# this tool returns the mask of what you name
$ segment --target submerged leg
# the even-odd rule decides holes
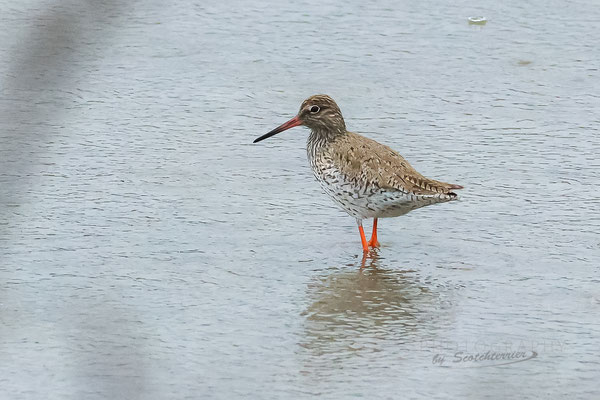
[[[364,231],[362,224],[362,220],[358,219],[357,218],[358,229],[359,227],[359,232],[361,237],[361,241],[364,253],[367,253],[369,250],[368,244],[365,236]]]
[[[379,247],[380,245],[377,239],[377,225],[378,219],[376,218],[374,218],[372,234],[371,238],[368,243],[368,246],[373,247]]]

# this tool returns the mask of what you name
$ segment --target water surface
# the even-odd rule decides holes
[[[0,102],[0,286],[0,397],[15,399],[172,398],[510,398],[594,398],[598,396],[600,218],[598,214],[600,93],[598,7],[590,2],[453,2],[410,3],[382,2],[207,3],[186,1],[58,2],[31,0],[3,3],[0,28],[0,68],[3,72]],[[380,220],[380,248],[363,262],[355,223],[322,194],[309,169],[304,149],[307,132],[300,127],[253,146],[252,140],[293,116],[304,98],[316,93],[329,93],[340,105],[349,128],[398,149],[424,175],[464,185],[460,201],[419,209],[401,218]],[[490,352],[536,352],[531,360],[503,366],[454,363],[455,355]],[[486,16],[486,26],[468,25],[468,16]]]

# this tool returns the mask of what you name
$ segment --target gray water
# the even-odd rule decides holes
[[[278,2],[32,1],[2,2],[0,17],[0,286],[0,399],[207,399],[346,398],[591,399],[600,396],[599,189],[600,7],[596,1],[470,2]],[[326,92],[339,102],[349,128],[395,148],[426,176],[465,185],[459,201],[419,209],[403,217],[379,221],[380,249],[363,260],[356,223],[321,193],[305,158],[306,129],[296,128],[254,146],[252,140],[293,116],[305,96]],[[515,363],[455,362],[458,357],[489,352],[528,354]],[[485,26],[468,25],[467,17],[482,15],[489,19]]]

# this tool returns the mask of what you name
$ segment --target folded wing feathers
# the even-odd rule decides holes
[[[347,157],[353,159],[353,166],[362,170],[362,175],[383,188],[391,188],[405,192],[421,195],[441,194],[445,195],[456,196],[451,190],[464,188],[462,186],[443,182],[427,178],[418,172],[398,153],[386,146],[368,138],[352,133],[347,134],[349,148],[343,150]]]

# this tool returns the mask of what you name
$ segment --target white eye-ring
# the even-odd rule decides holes
[[[314,105],[310,107],[309,110],[312,114],[316,114],[317,113],[321,110],[320,109],[318,106]]]

